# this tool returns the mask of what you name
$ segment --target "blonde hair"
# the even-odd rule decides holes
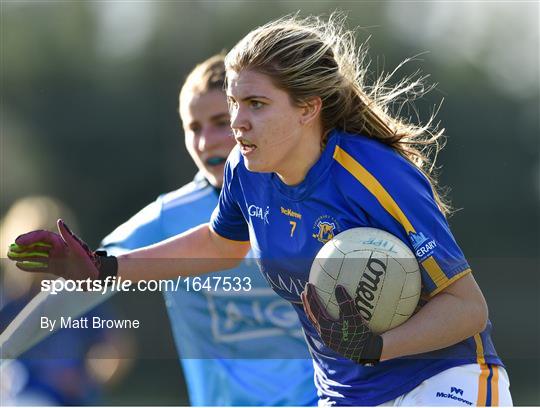
[[[202,94],[216,89],[224,91],[225,75],[225,68],[224,63],[225,53],[223,52],[211,57],[196,66],[188,75],[180,91],[179,98],[179,104],[182,105],[186,98],[193,94]]]
[[[345,17],[339,13],[333,13],[327,21],[317,17],[300,18],[296,15],[283,17],[251,31],[225,56],[225,66],[227,71],[253,70],[269,76],[277,87],[288,92],[293,103],[300,106],[314,96],[322,99],[321,121],[323,129],[322,147],[328,134],[334,128],[350,133],[360,134],[375,139],[392,147],[424,173],[432,185],[434,194],[441,211],[447,214],[451,209],[436,191],[437,181],[433,174],[434,162],[429,159],[432,154],[436,155],[442,147],[443,129],[437,129],[433,114],[425,125],[416,124],[400,115],[405,106],[428,91],[424,84],[425,78],[417,74],[403,79],[394,85],[389,85],[397,70],[407,61],[402,62],[393,72],[380,75],[368,84],[369,66],[366,43],[357,48],[355,41],[355,32],[344,28]]]

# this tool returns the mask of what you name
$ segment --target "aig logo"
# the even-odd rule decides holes
[[[249,205],[248,208],[248,213],[251,218],[256,217],[254,218],[258,218],[262,220],[267,224],[269,224],[268,218],[269,212],[269,207],[268,205],[264,211],[263,208],[262,208],[255,205]]]

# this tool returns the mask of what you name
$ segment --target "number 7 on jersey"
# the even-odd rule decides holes
[[[292,237],[296,228],[297,223],[298,222],[290,220],[292,221],[289,221],[289,222],[291,226],[290,238],[291,237]]]

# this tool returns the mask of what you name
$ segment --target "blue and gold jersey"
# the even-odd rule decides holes
[[[426,379],[450,367],[475,362],[501,364],[490,339],[491,323],[483,332],[453,346],[430,353],[385,361],[374,367],[363,367],[338,355],[324,345],[303,311],[300,295],[309,277],[311,263],[322,246],[340,232],[356,227],[373,227],[388,231],[409,245],[416,255],[421,268],[424,302],[470,271],[469,265],[451,233],[446,219],[437,206],[430,183],[417,168],[388,146],[366,137],[333,131],[320,158],[309,171],[304,181],[297,186],[286,186],[275,173],[255,173],[247,170],[238,149],[233,150],[226,165],[224,187],[211,221],[212,229],[225,238],[242,241],[249,240],[262,272],[269,284],[278,294],[292,303],[300,318],[316,365],[315,379],[321,398],[329,398],[340,405],[376,405],[395,398],[409,391]]]

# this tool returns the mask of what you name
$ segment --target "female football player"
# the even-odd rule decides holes
[[[426,155],[430,148],[436,148],[442,133],[427,125],[417,125],[396,114],[405,102],[422,92],[422,81],[414,78],[389,86],[390,75],[368,83],[364,51],[355,49],[353,33],[345,30],[339,17],[329,19],[285,17],[252,31],[233,48],[226,57],[227,89],[231,122],[237,144],[226,164],[223,188],[211,221],[174,238],[115,258],[91,252],[59,220],[59,235],[48,232],[33,232],[19,237],[9,256],[24,260],[25,247],[43,240],[53,246],[48,252],[51,260],[63,255],[67,262],[49,263],[55,274],[73,279],[103,279],[114,274],[132,280],[204,273],[233,266],[252,249],[268,282],[278,294],[292,303],[301,320],[314,361],[316,383],[322,405],[511,405],[508,377],[490,339],[491,326],[484,298],[474,279],[469,266],[450,231],[445,216],[448,209],[437,193]],[[339,320],[328,317],[312,287],[306,284],[311,263],[322,245],[340,231],[363,226],[381,228],[400,238],[413,249],[421,266],[424,301],[419,311],[403,324],[378,336],[370,332],[361,317],[358,308],[340,285],[335,292],[341,311]],[[22,269],[32,269],[32,264],[18,263]],[[76,262],[77,268],[60,266]]]

